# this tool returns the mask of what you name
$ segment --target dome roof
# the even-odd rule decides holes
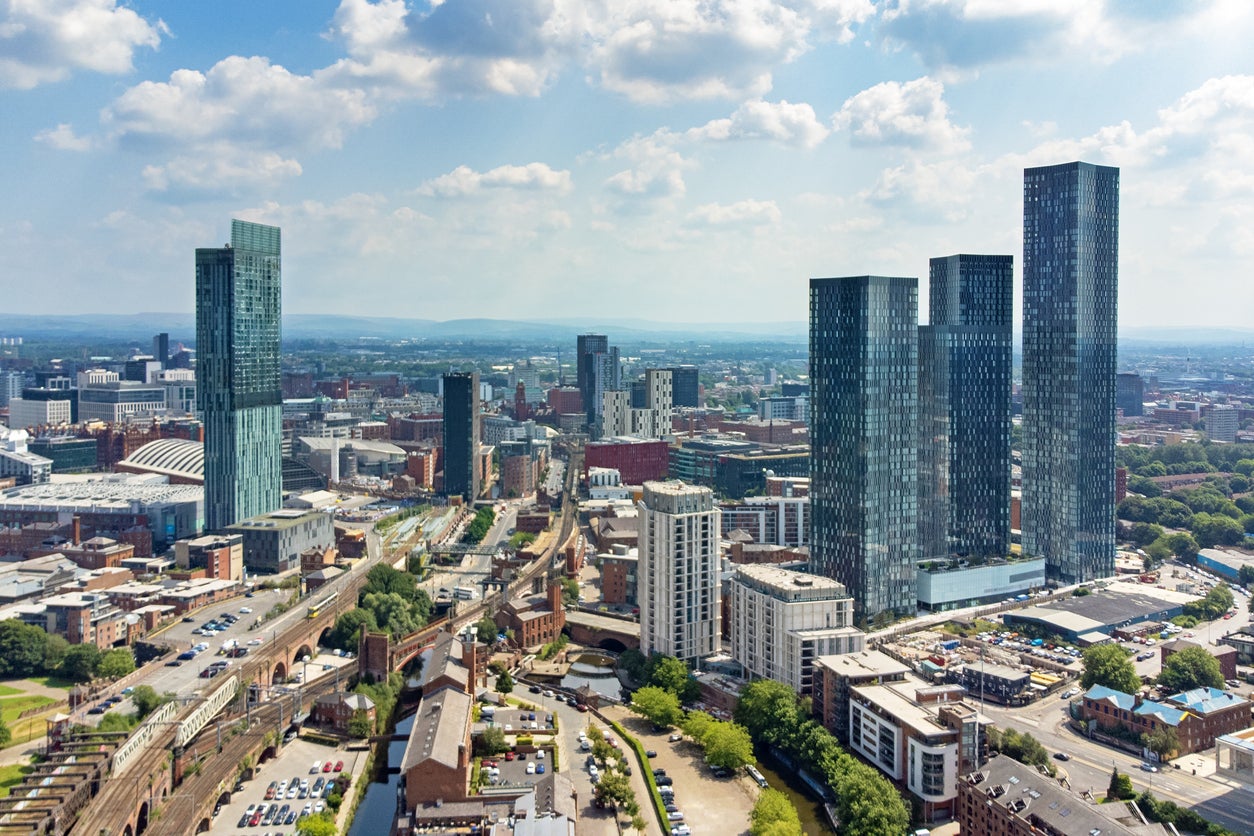
[[[161,474],[186,480],[203,482],[204,474],[204,445],[199,442],[180,439],[160,439],[146,444],[134,451],[130,456],[118,463],[117,469],[135,472],[147,472]]]

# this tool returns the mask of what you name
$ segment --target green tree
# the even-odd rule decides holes
[[[295,832],[301,836],[336,836],[338,829],[333,817],[329,813],[325,812],[302,817],[298,819]]]
[[[384,563],[378,563],[368,571],[366,582],[362,589],[362,596],[373,593],[396,594],[407,600],[414,600],[417,592],[417,582],[415,577],[408,572],[404,572]]]
[[[374,731],[374,724],[367,711],[360,709],[355,710],[347,725],[347,731],[350,736],[357,739],[363,739],[372,735]]]
[[[694,710],[688,712],[681,724],[684,733],[694,740],[700,743],[709,729],[716,721],[711,714],[701,711]]]
[[[97,727],[99,731],[106,732],[128,732],[138,724],[138,718],[134,715],[129,715],[111,711],[102,716]]]
[[[1107,800],[1127,800],[1135,797],[1136,793],[1128,776],[1120,773],[1115,769],[1113,769],[1108,787],[1107,794]]]
[[[635,795],[628,777],[620,772],[611,770],[603,774],[594,790],[594,797],[601,799],[605,804],[617,807],[623,807],[635,802]]]
[[[639,833],[643,833],[647,827],[647,823],[643,817],[638,813],[632,816],[631,827]]]
[[[1225,683],[1218,660],[1202,647],[1189,647],[1170,655],[1163,664],[1157,683],[1160,691],[1173,694],[1200,687],[1223,688]]]
[[[1167,544],[1173,554],[1187,562],[1195,561],[1200,547],[1192,535],[1184,532],[1180,532],[1167,536]]]
[[[678,697],[673,693],[656,686],[646,686],[636,691],[632,696],[630,707],[633,711],[645,717],[657,726],[667,727],[677,724],[683,716]]]
[[[783,743],[785,736],[799,725],[797,699],[797,694],[785,684],[771,680],[761,679],[752,682],[741,692],[734,715],[736,721],[748,729],[753,738],[772,745]]]
[[[502,728],[496,725],[492,725],[485,728],[484,732],[475,739],[475,748],[480,754],[489,756],[504,752],[508,749],[505,734]]]
[[[99,649],[93,644],[79,644],[68,648],[63,659],[58,672],[62,677],[78,682],[85,682],[93,678],[101,656]]]
[[[1129,541],[1140,548],[1144,548],[1162,536],[1164,532],[1162,527],[1152,523],[1138,522],[1132,524],[1129,529],[1128,536]]]
[[[802,831],[798,812],[784,792],[768,788],[761,793],[750,814],[750,836],[782,836],[786,834],[801,836]]]
[[[426,618],[421,615],[414,602],[395,592],[389,593],[374,592],[362,596],[362,608],[372,612],[380,630],[388,631],[394,639],[414,632],[426,625]]]
[[[701,738],[706,760],[712,766],[736,769],[754,762],[753,744],[748,732],[744,727],[734,723],[715,721]]]
[[[64,656],[70,645],[67,639],[59,635],[51,634],[46,634],[46,640],[44,660],[42,667],[43,671],[50,672],[57,670]]]
[[[44,672],[48,646],[48,636],[44,630],[13,619],[0,621],[0,678],[23,678]]]
[[[114,648],[103,653],[100,658],[96,670],[97,675],[111,679],[119,679],[135,670],[135,661],[132,651],[128,648]]]
[[[145,718],[161,705],[174,699],[174,694],[168,693],[160,695],[149,685],[137,685],[129,696],[137,711],[137,715],[139,719]]]
[[[494,643],[498,634],[498,628],[494,621],[486,615],[476,622],[475,628],[477,640],[489,644]]]
[[[514,680],[507,670],[498,676],[496,682],[496,692],[503,694],[508,694],[512,692],[514,688]]]
[[[580,595],[579,585],[576,580],[569,578],[562,578],[561,581],[563,603],[568,607],[576,605],[578,603]]]
[[[1180,748],[1178,737],[1174,728],[1165,725],[1161,725],[1151,732],[1142,735],[1142,745],[1159,756],[1160,759],[1165,760],[1177,753]]]
[[[908,808],[895,788],[875,770],[845,755],[842,759],[842,768],[838,769],[835,790],[838,797],[837,811],[842,823],[842,836],[881,836],[906,832],[911,818]]]
[[[357,652],[363,628],[367,632],[375,632],[380,629],[373,612],[367,609],[355,608],[338,616],[327,640],[327,646],[346,651]]]
[[[1132,694],[1137,692],[1141,684],[1127,653],[1122,647],[1116,644],[1092,645],[1083,652],[1084,671],[1081,680],[1082,687],[1087,689],[1095,685],[1101,685],[1122,692]]]
[[[1045,747],[1029,733],[1021,733],[1013,729],[1002,730],[990,726],[988,738],[990,749],[1003,753],[1023,763],[1041,768],[1053,776],[1056,770]]]
[[[652,667],[649,677],[649,684],[662,688],[676,695],[682,703],[686,704],[695,700],[699,695],[699,688],[693,679],[687,666],[683,661],[673,657],[657,657],[656,662],[651,659]]]
[[[0,718],[0,748],[7,746],[10,742],[12,738],[12,733],[8,726]]]

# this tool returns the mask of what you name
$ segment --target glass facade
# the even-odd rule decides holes
[[[928,560],[957,556],[981,558],[1006,556],[1010,539],[1010,420],[1013,299],[1013,257],[1006,255],[957,255],[930,260],[930,325],[919,328],[919,404],[920,454],[919,509],[921,559]]]
[[[1023,367],[1022,529],[1024,554],[1046,558],[1047,577],[1060,583],[1082,582],[1114,573],[1115,539],[1115,422],[1119,169],[1078,162],[1024,170]]]
[[[881,612],[914,614],[916,607],[918,437],[917,328],[917,279],[865,276],[810,280],[811,565],[814,572],[842,582],[853,597],[858,614],[868,621]]]
[[[444,494],[449,495],[460,495],[470,500],[477,498],[481,489],[477,461],[480,442],[479,417],[480,405],[478,372],[448,374],[444,376],[443,442],[444,446]]]
[[[233,220],[229,247],[196,249],[197,360],[196,377],[198,407],[203,414],[205,427],[205,521],[207,530],[218,531],[240,520],[275,510],[281,505],[281,378],[280,371],[281,271],[280,228]]]

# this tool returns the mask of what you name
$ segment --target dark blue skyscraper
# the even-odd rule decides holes
[[[198,409],[202,410],[205,427],[205,522],[207,530],[218,531],[240,520],[277,509],[281,504],[281,376],[280,369],[281,269],[280,229],[272,226],[232,220],[231,243],[223,248],[196,249],[197,362],[196,375]]]
[[[810,279],[811,563],[813,571],[846,584],[861,618],[870,620],[883,611],[912,615],[916,610],[918,436],[917,431],[917,278],[861,277]]]
[[[1045,558],[1047,578],[1062,583],[1079,582],[1113,574],[1115,550],[1115,418],[1118,255],[1119,169],[1077,162],[1024,170],[1023,343],[1023,456],[1022,524],[1024,553]]]
[[[930,324],[919,329],[919,417],[920,439],[919,521],[921,557],[925,560],[958,555],[980,558],[1006,556],[1010,546],[1010,418],[1013,299],[1013,256],[1004,255],[963,255],[930,259]]]
[[[444,494],[449,495],[460,495],[473,502],[480,493],[479,457],[480,437],[480,384],[478,372],[445,374],[443,378],[444,403],[443,408]]]

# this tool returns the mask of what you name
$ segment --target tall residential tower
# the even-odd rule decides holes
[[[811,567],[815,572],[843,583],[854,600],[858,616],[867,621],[881,613],[914,614],[916,607],[918,437],[917,278],[863,276],[810,280]]]
[[[638,579],[637,601],[640,609],[641,651],[645,654],[658,653],[674,656],[690,663],[718,651],[721,608],[720,541],[720,513],[709,488],[671,482],[645,482],[640,509]]]
[[[460,495],[473,502],[480,493],[479,453],[480,441],[480,389],[478,372],[445,374],[443,378],[444,403],[443,408],[444,494],[449,495]]]
[[[943,559],[953,555],[980,558],[1007,556],[1010,543],[1010,419],[1013,300],[1013,257],[1008,255],[962,255],[930,259],[929,325],[919,328],[919,456],[919,536],[922,560]]]
[[[1113,574],[1115,550],[1115,440],[1116,340],[1118,283],[1119,169],[1078,162],[1024,170],[1023,343],[1023,411],[1022,524],[1024,553],[1046,559],[1047,579],[1071,584]]]
[[[273,511],[281,505],[282,443],[280,349],[281,307],[281,265],[280,228],[232,219],[230,244],[220,248],[198,248],[195,253],[197,362],[196,371],[197,405],[203,415],[205,430],[205,529],[217,532],[238,521]]]

